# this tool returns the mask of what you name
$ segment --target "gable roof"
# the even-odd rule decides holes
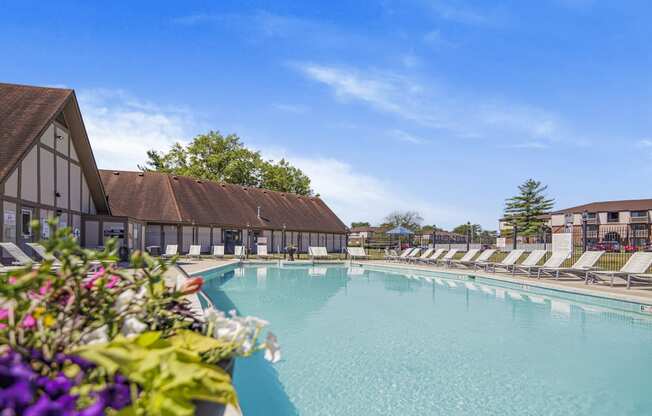
[[[282,229],[285,224],[286,230],[341,233],[346,233],[348,229],[320,198],[302,196],[256,188],[196,179],[157,172],[135,172],[100,170],[100,175],[104,184],[112,214],[120,216],[126,216],[150,222],[158,222],[229,226],[240,228],[247,227],[269,229]],[[257,214],[260,206],[260,218]]]
[[[553,214],[580,213],[584,211],[591,212],[609,212],[632,211],[641,211],[652,210],[652,199],[638,199],[636,200],[626,200],[608,201],[594,202],[557,211],[552,213]]]
[[[0,155],[0,180],[4,179],[11,171],[34,140],[41,136],[45,129],[61,111],[72,93],[71,89],[44,88],[0,83],[0,141],[2,148]]]
[[[14,84],[0,83],[0,181],[4,180],[13,170],[25,154],[53,121],[62,113],[68,125],[71,139],[77,153],[82,170],[86,178],[97,211],[101,213],[109,213],[109,209],[98,173],[96,164],[74,91],[70,89],[28,86]]]

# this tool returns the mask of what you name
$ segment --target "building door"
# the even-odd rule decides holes
[[[242,237],[241,230],[229,229],[224,229],[224,235],[223,240],[224,244],[225,254],[234,254],[234,249],[236,245],[242,245]]]
[[[22,249],[26,249],[25,243],[36,241],[38,236],[34,237],[34,231],[32,230],[31,223],[32,219],[34,219],[35,209],[24,205],[21,209],[20,220],[20,230],[19,241]]]

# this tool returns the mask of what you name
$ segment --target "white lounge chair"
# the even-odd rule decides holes
[[[566,260],[571,257],[571,252],[567,250],[557,250],[552,252],[550,257],[541,265],[527,266],[527,273],[529,277],[534,271],[538,271],[542,268],[556,268],[561,267]]]
[[[418,257],[421,251],[421,248],[414,248],[408,255],[401,259],[398,260],[409,262],[414,259]]]
[[[234,257],[239,259],[243,259],[247,256],[246,255],[245,247],[241,245],[236,245],[234,248]]]
[[[188,259],[197,258],[195,259],[200,259],[201,253],[201,246],[199,245],[192,245],[189,247],[189,251],[186,256]]]
[[[38,256],[42,259],[47,261],[51,261],[53,265],[57,266],[61,266],[61,261],[57,258],[51,253],[48,253],[44,246],[38,243],[26,243],[26,245],[30,247],[34,252]]]
[[[328,253],[326,247],[321,246],[317,247],[314,247],[310,246],[308,250],[309,257],[313,260],[317,258],[328,258]]]
[[[53,268],[60,268],[62,264],[62,261],[51,253],[47,252],[46,248],[42,244],[38,243],[26,243],[40,258],[47,261],[52,261]],[[101,262],[103,261],[95,260],[89,262],[90,267],[88,272],[91,273],[98,271],[105,264],[113,264],[116,262],[112,260]],[[73,258],[73,263],[77,263],[81,262],[80,258]]]
[[[585,251],[580,257],[571,267],[543,267],[538,270],[538,279],[543,275],[553,276],[558,280],[560,275],[583,278],[586,281],[588,277],[588,273],[593,270],[595,270],[595,265],[605,252],[606,251]]]
[[[434,248],[427,248],[420,256],[416,257],[408,257],[408,262],[414,261],[417,262],[425,259],[431,256],[431,255],[434,251]]]
[[[537,267],[537,264],[543,259],[546,254],[547,250],[533,250],[526,258],[523,262],[519,264],[515,264],[511,266],[508,266],[507,270],[511,272],[513,276],[517,273],[526,273],[529,275],[531,270]]]
[[[418,262],[427,263],[436,263],[436,261],[447,251],[444,249],[436,249],[429,257],[425,258],[421,258],[417,259]]]
[[[449,267],[453,267],[459,265],[464,266],[468,263],[472,262],[473,258],[477,255],[480,250],[478,249],[468,249],[470,250],[466,252],[463,257],[458,260],[452,259],[448,261],[448,265]]]
[[[436,261],[437,264],[441,263],[442,264],[447,264],[452,260],[459,250],[457,249],[451,249],[439,260]]]
[[[494,273],[498,269],[508,270],[509,267],[514,265],[524,253],[524,250],[520,249],[516,249],[509,252],[507,256],[503,260],[499,262],[490,262],[482,263],[478,262],[476,267],[485,267],[485,271],[493,268]]]
[[[387,249],[386,247],[384,255],[384,260],[389,261],[397,257],[398,255],[398,253],[393,249]]]
[[[359,259],[367,259],[368,257],[363,247],[346,247],[346,249],[352,260]]]
[[[165,253],[160,256],[163,258],[170,258],[176,256],[178,253],[178,245],[168,245],[167,244]]]
[[[213,257],[218,258],[223,258],[225,254],[224,251],[224,245],[214,245],[213,247],[213,251],[212,253]]]
[[[652,274],[646,274],[652,264],[652,252],[635,252],[619,271],[590,271],[588,274],[588,278],[595,282],[610,280],[610,285],[613,286],[614,280],[617,278],[624,280],[627,284],[627,289],[630,289],[632,283],[652,284]]]
[[[453,261],[453,264],[464,267],[471,268],[471,267],[476,268],[478,264],[483,264],[487,262],[496,251],[495,249],[490,249],[482,251],[477,258],[465,262],[463,258],[458,261]]]
[[[22,251],[18,246],[11,242],[0,242],[0,248],[4,249],[14,260],[12,261],[12,265],[17,266],[26,266],[30,265],[37,264],[34,260]]]
[[[403,250],[400,255],[396,256],[397,257],[392,258],[392,260],[399,261],[405,258],[410,255],[413,251],[417,250],[417,248],[411,247]]]
[[[257,258],[264,259],[266,259],[270,257],[268,253],[267,246],[268,245],[260,244],[258,245],[257,246],[257,252],[256,254]]]

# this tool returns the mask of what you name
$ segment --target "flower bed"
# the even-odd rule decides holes
[[[228,372],[220,365],[239,357],[246,357],[264,350],[265,357],[274,363],[281,359],[275,336],[269,332],[266,341],[259,341],[266,322],[257,318],[237,316],[234,311],[227,314],[209,307],[201,316],[193,311],[187,297],[196,295],[203,283],[202,278],[190,278],[177,287],[168,287],[164,277],[168,265],[137,251],[131,256],[131,269],[118,269],[114,264],[115,242],[109,242],[103,252],[81,249],[68,229],[60,229],[45,243],[47,250],[61,258],[61,265],[46,260],[40,265],[10,272],[0,276],[0,406],[5,414],[45,415],[49,414],[78,415],[118,414],[123,415],[191,415],[195,413],[194,401],[202,401],[237,406],[237,397]]]

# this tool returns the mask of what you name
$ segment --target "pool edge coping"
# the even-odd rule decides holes
[[[469,269],[449,269],[413,267],[417,265],[406,264],[380,263],[376,261],[356,261],[351,264],[358,264],[362,266],[370,266],[393,269],[440,273],[457,275],[465,277],[470,276],[474,276],[496,281],[557,291],[571,294],[589,296],[604,299],[630,303],[652,307],[652,299],[644,298],[633,295],[596,291],[589,288],[584,289],[580,288],[562,286],[557,284],[545,281],[539,281],[526,278],[521,279],[508,277],[502,274],[495,274]]]

